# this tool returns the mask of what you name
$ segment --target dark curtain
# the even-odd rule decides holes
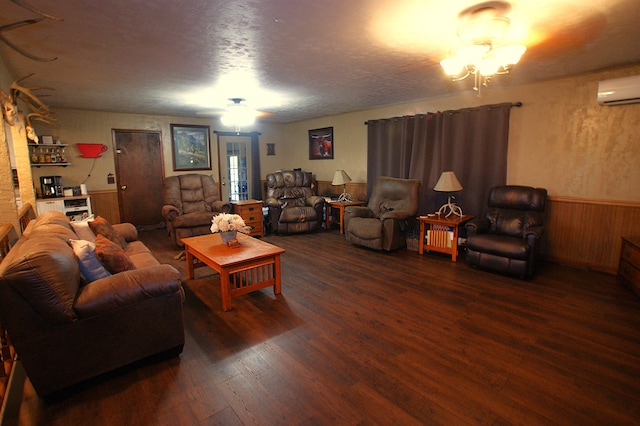
[[[369,197],[378,176],[387,176],[419,179],[422,183],[418,214],[424,214],[435,211],[447,201],[448,194],[432,191],[442,172],[453,170],[463,186],[463,190],[453,194],[465,213],[479,216],[485,211],[488,194],[491,187],[506,184],[507,152],[511,103],[480,107],[368,121],[368,165],[367,176]]]
[[[252,160],[251,175],[251,192],[250,196],[255,200],[260,200],[264,197],[262,196],[261,169],[260,164],[259,141],[259,133],[255,132],[251,132],[251,156]]]

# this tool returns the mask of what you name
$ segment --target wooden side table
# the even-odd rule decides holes
[[[435,215],[434,216],[419,216],[418,218],[420,225],[419,250],[419,254],[423,254],[425,249],[432,251],[450,254],[452,258],[452,262],[456,262],[458,253],[458,241],[459,227],[475,217],[471,215],[463,215],[462,217],[455,215],[449,218]],[[426,231],[428,231],[429,241],[425,242]]]
[[[339,210],[338,222],[340,229],[340,234],[344,234],[344,208],[351,206],[363,206],[367,204],[362,201],[352,201],[348,202],[342,201],[327,201],[327,210],[325,216],[326,221],[325,228],[327,231],[331,224],[336,222],[335,220],[331,220],[331,215],[333,207],[334,208]]]
[[[233,213],[240,215],[243,219],[246,225],[251,227],[250,236],[254,236],[263,237],[263,224],[262,201],[256,200],[242,200],[240,201],[232,201],[231,203],[233,207]]]

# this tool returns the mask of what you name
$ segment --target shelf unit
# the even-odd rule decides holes
[[[42,144],[28,143],[31,166],[33,167],[50,166],[56,166],[65,167],[69,165],[68,158],[68,154],[66,151],[68,144]]]
[[[77,220],[81,220],[91,215],[92,213],[90,196],[86,195],[81,196],[63,197],[59,198],[41,199],[37,200],[36,203],[38,214],[40,214],[46,211],[58,211],[63,213],[73,221]]]

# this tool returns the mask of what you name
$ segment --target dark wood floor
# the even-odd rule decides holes
[[[196,279],[186,282],[185,320],[186,344],[181,357],[145,364],[98,381],[53,405],[38,399],[27,384],[17,424],[90,425],[201,424],[216,425],[469,424],[495,425],[512,424],[638,424],[640,417],[640,300],[612,276],[548,264],[542,265],[535,279],[524,281],[472,269],[463,262],[453,263],[445,256],[400,250],[389,255],[351,246],[335,231],[304,235],[264,237],[268,241],[288,250],[282,257],[282,294],[276,297],[270,288],[233,300],[233,311],[221,311],[219,280],[208,268],[198,269]],[[161,230],[141,232],[141,237],[162,260],[173,264],[186,276],[183,263],[172,259],[177,250]]]

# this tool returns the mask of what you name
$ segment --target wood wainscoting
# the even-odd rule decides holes
[[[613,274],[618,270],[622,236],[640,236],[640,202],[621,202],[601,200],[595,200],[556,196],[548,198],[546,229],[542,242],[540,256],[551,261]]]
[[[91,203],[92,211],[95,216],[101,216],[106,219],[109,223],[114,224],[121,223],[119,208],[118,195],[117,191],[91,191],[89,194],[91,198]]]
[[[363,201],[367,201],[367,183],[350,182],[346,184],[346,192],[350,194],[354,200]],[[331,181],[317,181],[318,191],[316,192],[320,195],[331,196],[339,196],[343,191],[343,185],[332,185]]]

